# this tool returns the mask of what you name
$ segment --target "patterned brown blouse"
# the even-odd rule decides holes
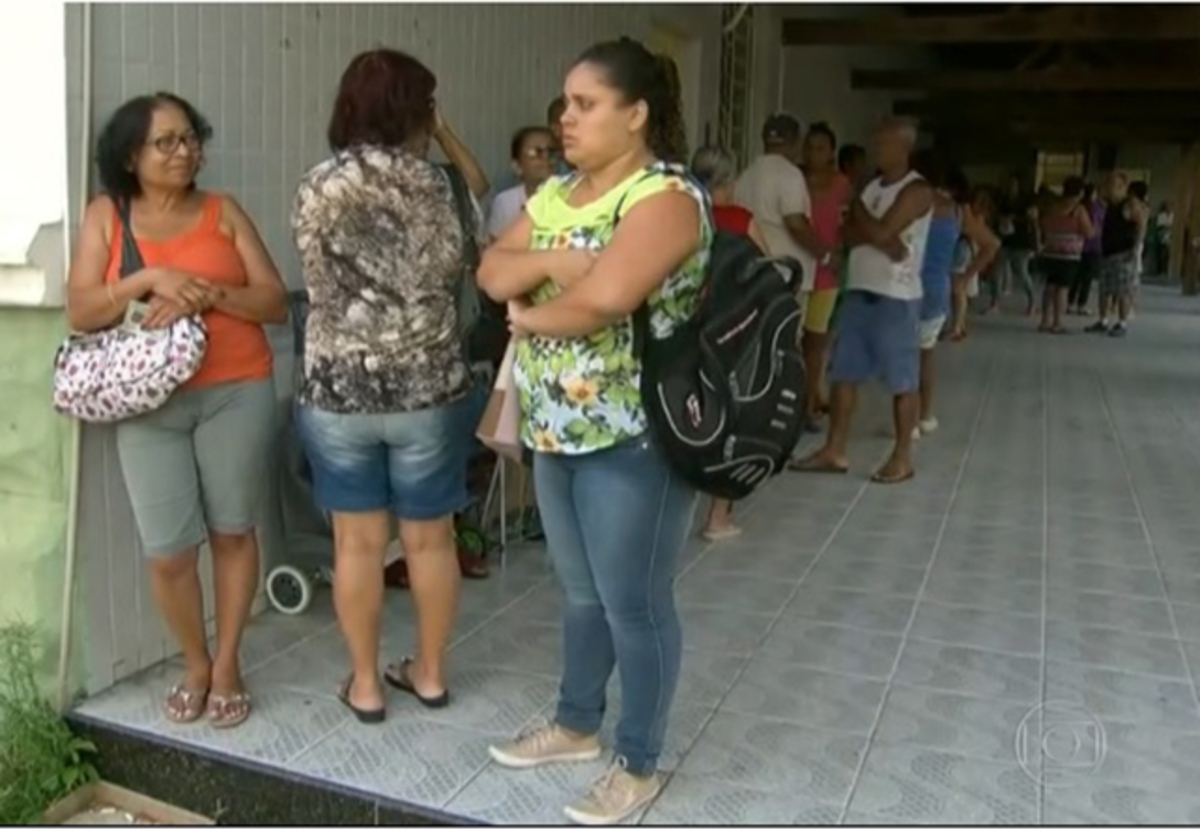
[[[291,220],[310,301],[300,402],[323,410],[341,413],[407,412],[442,405],[465,394],[470,383],[457,326],[456,298],[463,257],[463,237],[447,177],[440,168],[401,149],[362,146],[345,150],[310,170],[300,182]]]

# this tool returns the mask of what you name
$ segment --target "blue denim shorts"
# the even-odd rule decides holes
[[[837,383],[860,384],[878,379],[884,382],[892,394],[897,395],[915,392],[919,387],[919,353],[920,343],[919,324],[920,300],[907,301],[862,291],[849,291],[845,296],[831,353],[830,380]]]
[[[413,412],[374,414],[339,414],[304,405],[297,406],[296,420],[301,440],[313,471],[315,498],[324,511],[357,513],[389,509],[402,520],[433,520],[463,511],[470,501],[466,485],[467,464],[473,447],[472,397],[465,397],[446,405]]]

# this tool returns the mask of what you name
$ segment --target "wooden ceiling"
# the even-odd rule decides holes
[[[802,7],[784,23],[782,35],[785,45],[873,45],[921,49],[933,57],[933,68],[914,71],[858,66],[851,76],[853,88],[912,93],[896,102],[896,112],[916,116],[939,132],[1008,134],[1026,140],[1082,141],[1200,141],[1200,4],[1138,4],[898,4],[890,17],[804,20]]]

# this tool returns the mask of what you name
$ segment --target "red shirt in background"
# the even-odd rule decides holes
[[[722,205],[713,207],[713,217],[718,230],[726,233],[744,236],[748,236],[750,226],[753,216],[749,210],[736,205]]]
[[[815,235],[827,248],[836,249],[840,246],[841,229],[843,221],[843,210],[852,195],[852,187],[848,178],[838,173],[822,193],[811,192],[812,211],[811,221]],[[818,265],[815,277],[814,290],[834,289],[838,287],[838,278],[831,265]]]

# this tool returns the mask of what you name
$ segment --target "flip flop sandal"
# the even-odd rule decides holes
[[[702,537],[709,542],[719,542],[728,540],[736,537],[742,534],[743,530],[737,526],[730,526],[718,529],[705,529],[702,533]]]
[[[834,474],[842,475],[847,474],[849,470],[848,466],[842,466],[832,463],[809,463],[805,460],[791,460],[787,466],[788,470],[801,473]]]
[[[386,717],[386,709],[382,707],[374,710],[362,709],[352,704],[350,697],[350,691],[354,678],[352,674],[346,678],[339,689],[338,698],[343,705],[348,708],[361,724],[378,724],[384,722]]]
[[[251,700],[249,692],[244,691],[236,693],[223,695],[210,693],[207,713],[210,725],[216,729],[229,729],[239,726],[247,720],[251,713]]]
[[[209,695],[209,689],[190,689],[181,683],[171,688],[164,703],[164,713],[168,720],[177,724],[187,724],[196,722],[205,714]]]
[[[395,689],[413,696],[424,706],[431,709],[439,709],[444,708],[450,703],[450,695],[448,690],[435,697],[424,697],[415,689],[408,675],[408,669],[414,660],[410,657],[406,657],[399,662],[390,666],[385,670],[384,679],[387,684]]]
[[[915,469],[911,469],[902,475],[885,475],[879,472],[873,475],[871,479],[873,483],[884,485],[895,485],[912,480],[915,476]]]

